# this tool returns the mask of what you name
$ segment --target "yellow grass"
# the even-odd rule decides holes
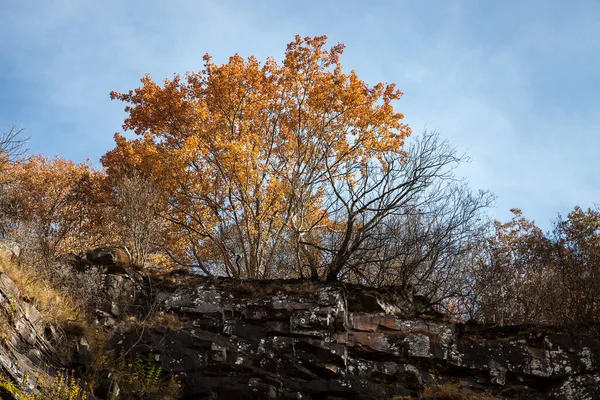
[[[77,323],[82,323],[85,319],[85,311],[79,308],[76,302],[69,294],[52,287],[38,276],[33,269],[26,266],[20,266],[10,260],[0,257],[0,272],[4,273],[13,281],[20,292],[22,299],[33,304],[42,314],[47,320],[54,323],[63,328],[70,324]]]

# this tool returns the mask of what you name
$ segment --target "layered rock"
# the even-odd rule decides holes
[[[61,366],[61,361],[57,357],[56,352],[51,343],[54,333],[53,328],[45,322],[44,318],[34,306],[22,298],[21,294],[12,281],[6,274],[0,272],[0,371],[26,391],[35,392],[38,379],[46,379],[50,380],[45,371],[39,368],[42,365],[52,365]]]
[[[81,326],[81,321],[68,327],[74,332],[59,331],[36,309],[31,299],[21,293],[17,284],[11,280],[7,274],[0,272],[0,383],[7,380],[25,394],[38,394],[41,380],[47,386],[55,382],[57,372],[62,369],[78,373],[89,370],[91,358],[89,345],[84,335],[85,327]],[[88,259],[72,255],[62,257],[54,266],[57,274],[66,275],[77,285],[96,286],[82,291],[88,291],[95,307],[84,311],[95,319],[95,323],[104,326],[108,334],[125,325],[125,319],[130,315],[143,312],[148,302],[146,298],[147,289],[140,274],[133,268],[124,263],[103,263],[92,257]],[[19,255],[18,246],[8,246],[6,241],[0,241],[0,262],[5,263],[15,262]],[[13,399],[13,396],[0,385],[0,400]],[[99,250],[94,253],[104,256]],[[71,293],[75,296],[82,293]]]
[[[449,380],[459,382],[463,390],[485,393],[491,398],[522,398],[591,399],[600,398],[600,341],[595,337],[540,327],[500,327],[454,324],[442,318],[414,315],[414,310],[388,303],[391,296],[352,286],[305,283],[285,283],[243,282],[227,280],[193,280],[159,293],[157,297],[162,312],[179,323],[116,336],[115,341],[125,348],[135,345],[135,352],[146,358],[149,352],[166,369],[180,373],[188,398],[266,398],[270,399],[325,398],[379,399],[397,396],[419,397],[427,387],[434,388]]]
[[[121,264],[95,264],[89,260],[75,259],[73,274],[101,274],[99,291],[105,299],[96,311],[98,325],[104,325],[109,338],[104,352],[149,360],[178,375],[183,387],[181,398],[260,399],[349,399],[424,398],[454,398],[436,389],[451,381],[462,393],[463,399],[600,399],[600,340],[594,335],[548,327],[501,327],[472,324],[456,324],[391,289],[378,291],[358,286],[295,281],[239,281],[227,279],[205,279],[184,274],[160,278],[144,278],[133,269]],[[7,276],[0,273],[0,328],[3,335],[0,344],[0,372],[29,392],[34,392],[40,365],[86,370],[90,361],[89,349],[83,337],[73,338],[76,351],[73,357],[59,359],[52,345],[53,331],[36,309],[24,299]],[[115,385],[108,379],[106,388],[98,387],[96,398],[105,398]]]

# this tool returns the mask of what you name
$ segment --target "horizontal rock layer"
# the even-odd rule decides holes
[[[439,314],[391,289],[377,291],[359,286],[293,281],[239,281],[227,279],[204,279],[184,274],[160,279],[144,278],[131,268],[116,264],[101,265],[88,260],[74,259],[73,274],[99,273],[101,298],[96,323],[105,326],[108,341],[104,352],[155,361],[165,370],[177,373],[183,385],[183,398],[258,399],[368,399],[403,398],[520,399],[600,399],[600,340],[594,335],[548,327],[488,326],[473,324],[454,324]],[[53,329],[6,275],[0,273],[0,373],[31,393],[36,391],[36,376],[63,367],[86,371],[91,356],[83,338],[70,338],[81,345],[66,346],[77,350],[69,359],[59,359],[53,346],[57,339]],[[442,390],[449,381],[462,397],[453,397]],[[104,388],[100,387],[95,394],[101,399]],[[132,313],[138,322],[130,323]]]
[[[501,327],[454,324],[438,316],[410,316],[412,312],[405,304],[402,309],[388,302],[393,296],[386,296],[353,286],[306,283],[286,284],[221,280],[200,280],[159,292],[156,299],[162,313],[175,323],[116,335],[115,347],[135,347],[134,353],[146,358],[149,352],[166,369],[180,374],[188,398],[265,398],[272,399],[331,398],[376,399],[398,396],[419,397],[426,387],[431,394],[446,381],[453,381],[463,390],[493,398],[520,398],[591,399],[600,398],[600,341],[592,336],[539,327]]]

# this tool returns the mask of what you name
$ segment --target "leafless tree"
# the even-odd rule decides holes
[[[4,163],[13,162],[26,154],[27,150],[26,146],[28,138],[23,136],[24,129],[19,129],[15,127],[11,127],[8,131],[0,134],[0,168],[6,164]]]
[[[471,236],[476,234],[477,222],[481,217],[480,211],[489,205],[492,200],[490,193],[471,194],[464,182],[457,181],[453,170],[466,158],[457,154],[456,150],[434,132],[425,132],[415,138],[405,154],[385,154],[381,157],[353,164],[341,176],[337,171],[328,175],[327,202],[325,207],[336,228],[328,230],[317,242],[306,239],[299,242],[302,246],[318,250],[324,263],[324,278],[329,281],[353,277],[372,284],[383,276],[389,279],[393,269],[395,276],[393,284],[429,286],[428,292],[440,292],[440,286],[449,285],[448,270],[458,256],[464,251]]]
[[[149,254],[156,251],[161,233],[161,221],[158,215],[161,199],[158,191],[154,189],[151,180],[137,173],[133,173],[128,176],[124,176],[113,188],[113,207],[110,211],[115,228],[119,233],[124,243],[131,251],[132,261],[139,265],[145,265]]]
[[[364,263],[349,269],[353,279],[371,286],[382,286],[393,285],[402,293],[423,296],[430,305],[436,305],[443,309],[449,300],[455,301],[469,291],[471,284],[472,259],[485,239],[487,221],[481,210],[489,206],[492,199],[487,192],[471,193],[464,183],[458,182],[448,185],[441,193],[445,196],[433,196],[427,201],[428,193],[418,207],[407,207],[404,213],[391,216],[381,226],[377,235],[371,239],[373,250],[366,253]]]
[[[25,156],[27,149],[26,145],[28,138],[23,136],[24,130],[11,127],[8,131],[0,134],[0,236],[5,237],[7,233],[15,228],[16,222],[14,218],[18,207],[15,200],[6,194],[6,186],[11,184],[11,178],[6,175],[4,170],[8,164],[13,162]]]

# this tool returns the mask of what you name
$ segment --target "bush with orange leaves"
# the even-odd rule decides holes
[[[103,179],[102,173],[94,170],[86,163],[78,164],[58,157],[51,159],[38,155],[6,165],[2,175],[3,194],[12,207],[3,210],[6,218],[11,220],[9,236],[18,237],[29,242],[27,247],[36,249],[43,258],[49,259],[59,252],[81,252],[98,243],[100,235],[98,227],[102,213],[103,193],[100,187]]]

